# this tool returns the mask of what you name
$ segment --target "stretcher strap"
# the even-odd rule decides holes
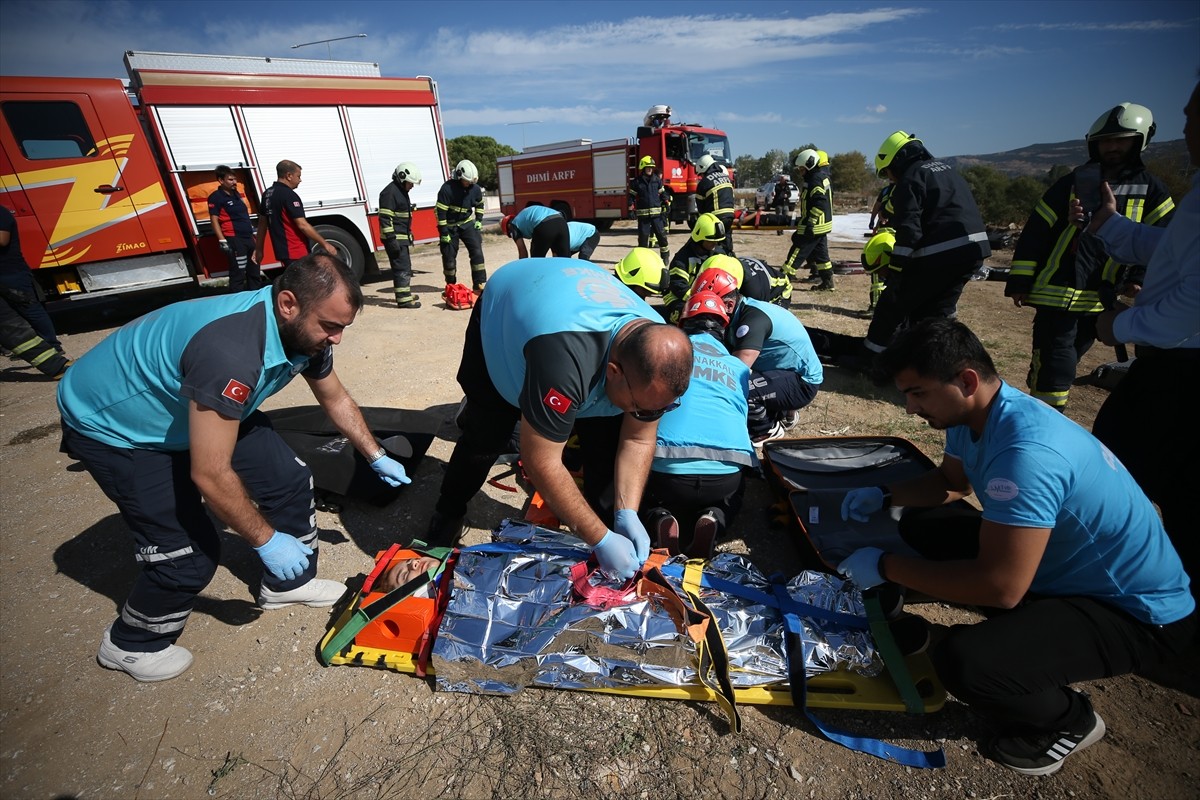
[[[734,733],[740,733],[742,729],[740,714],[736,706],[736,697],[729,674],[729,665],[728,654],[717,622],[712,612],[701,600],[698,593],[684,591],[694,609],[709,619],[703,642],[697,642],[697,675],[701,683],[714,693],[716,701],[725,713]]]
[[[367,591],[361,591],[345,624],[331,636],[319,655],[322,664],[327,667],[332,663],[332,659],[353,643],[354,638],[365,626],[385,612],[433,581],[442,573],[453,551],[449,548],[432,548],[419,550],[411,548],[423,555],[439,559],[439,563],[420,575],[366,606],[362,605],[362,601],[367,595]],[[398,548],[390,548],[378,562],[387,565]],[[373,583],[381,572],[378,563],[368,579]]]
[[[856,736],[826,724],[810,711],[807,705],[807,674],[805,668],[803,628],[799,617],[790,611],[783,614],[787,629],[787,650],[789,681],[794,706],[802,710],[813,725],[828,739],[849,749],[915,768],[940,768],[946,765],[945,752],[940,748],[930,752],[893,745],[875,738]],[[781,583],[774,584],[776,593],[786,593],[786,587]]]
[[[883,612],[876,592],[866,592],[863,598],[875,643],[894,684],[904,703],[907,711],[912,714],[924,714],[924,704],[916,687],[906,662],[895,641]]]

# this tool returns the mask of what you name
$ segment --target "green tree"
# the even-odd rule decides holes
[[[1047,187],[1042,181],[1025,175],[1014,180],[994,168],[982,165],[973,165],[963,169],[962,174],[969,185],[986,224],[1001,226],[1012,223],[1024,224]]]
[[[754,187],[758,187],[763,182],[758,179],[758,159],[750,155],[742,155],[736,157],[734,161],[734,169],[737,182],[739,188]]]
[[[447,140],[447,146],[451,171],[460,160],[471,160],[479,170],[479,183],[482,188],[493,191],[499,188],[496,166],[496,160],[498,156],[514,155],[519,152],[512,147],[497,142],[493,137],[466,135]]]
[[[875,187],[877,181],[873,171],[868,165],[866,157],[860,151],[848,151],[830,157],[830,182],[835,193],[846,194],[865,194],[877,191]]]
[[[1147,161],[1146,166],[1149,171],[1163,182],[1176,204],[1180,202],[1189,189],[1191,178],[1197,168],[1190,165],[1187,155],[1185,153],[1176,158],[1164,157]]]

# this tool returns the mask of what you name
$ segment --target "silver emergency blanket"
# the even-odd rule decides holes
[[[588,557],[588,549],[576,537],[509,520],[494,535],[494,545],[463,549],[454,572],[450,599],[431,651],[437,686],[440,690],[509,695],[527,686],[578,689],[699,685],[695,668],[695,646],[654,596],[605,610],[584,604],[574,597],[569,574],[572,566]],[[777,608],[705,587],[700,597],[717,618],[729,655],[731,679],[735,687],[787,685],[786,624]],[[873,678],[884,669],[868,630],[856,630],[802,617],[804,666],[809,677],[842,668]],[[795,601],[831,611],[865,617],[860,592],[847,582],[823,573],[804,571],[786,583],[786,591]],[[773,596],[775,590],[763,574],[739,554],[719,554],[706,565],[704,574]],[[677,578],[667,577],[673,589],[682,595]],[[670,563],[685,564],[680,556]]]

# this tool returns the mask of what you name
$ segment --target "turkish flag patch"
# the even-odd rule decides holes
[[[222,396],[226,397],[239,404],[243,404],[249,399],[250,387],[236,380],[231,379],[223,391]]]
[[[572,404],[571,400],[554,388],[551,388],[546,394],[543,399],[543,403],[553,410],[561,414],[565,414],[570,408]]]

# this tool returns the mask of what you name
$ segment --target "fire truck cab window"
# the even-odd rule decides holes
[[[3,114],[25,158],[31,160],[94,158],[97,154],[95,142],[80,109],[75,103],[63,101],[35,102],[25,101],[15,101],[2,103]]]
[[[692,161],[696,161],[705,154],[711,155],[719,164],[731,165],[733,161],[727,138],[722,135],[705,134],[693,132],[689,132],[689,148]]]
[[[681,135],[675,134],[666,136],[665,148],[666,158],[677,160],[685,160],[685,142]]]

